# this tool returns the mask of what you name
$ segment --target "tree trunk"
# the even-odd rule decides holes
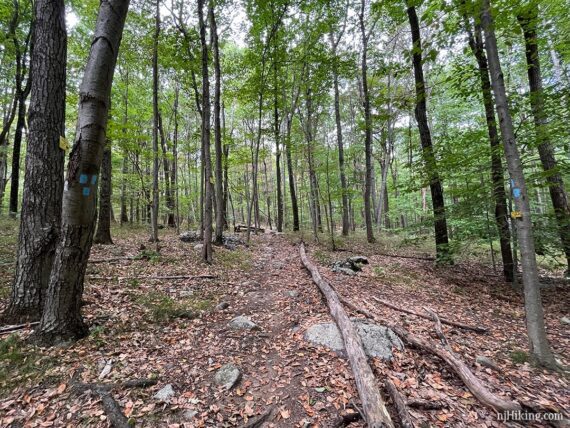
[[[364,113],[365,125],[365,178],[364,201],[364,215],[366,227],[367,240],[370,244],[375,241],[373,233],[371,200],[371,196],[373,181],[372,154],[372,124],[370,106],[370,101],[367,78],[367,54],[368,36],[365,29],[365,19],[364,15],[365,7],[365,0],[362,0],[359,17],[362,42],[361,72],[362,76],[362,89]]]
[[[295,179],[293,171],[293,165],[291,147],[291,141],[290,136],[291,126],[288,122],[288,129],[285,144],[287,163],[287,169],[289,185],[289,190],[291,201],[292,212],[293,218],[293,231],[299,231],[300,229],[299,213],[298,204],[295,186]]]
[[[277,232],[283,232],[283,199],[282,184],[281,161],[280,132],[279,104],[278,101],[278,71],[277,58],[273,57],[274,81],[274,125],[274,136],[276,151],[275,159],[276,171],[277,201]],[[277,54],[277,48],[275,48],[275,57]]]
[[[332,66],[333,76],[334,98],[335,119],[338,151],[339,172],[342,196],[342,236],[348,236],[349,230],[348,192],[346,178],[344,160],[344,150],[340,106],[339,84],[338,73],[338,66],[337,47],[338,41],[334,40],[333,32],[331,32],[330,36],[333,49],[333,62]]]
[[[513,259],[510,242],[511,236],[508,221],[508,212],[504,184],[503,168],[500,149],[501,144],[495,119],[488,65],[483,43],[480,24],[475,24],[475,31],[471,31],[471,25],[466,14],[465,17],[465,23],[469,38],[469,43],[471,50],[477,61],[484,106],[487,127],[491,148],[491,175],[493,187],[493,195],[495,203],[495,219],[500,240],[500,244],[503,267],[503,273],[504,277],[507,282],[512,282],[514,277],[514,268]]]
[[[100,3],[93,40],[80,89],[75,141],[69,160],[63,202],[60,237],[57,246],[43,313],[36,336],[39,342],[50,345],[80,338],[88,334],[88,329],[81,316],[81,304],[84,276],[91,248],[96,212],[96,198],[99,172],[101,165],[106,138],[106,131],[113,76],[125,20],[129,4],[129,0],[108,0]],[[63,6],[59,26],[64,22]],[[37,49],[45,53],[48,49]]]
[[[558,225],[562,245],[567,261],[567,275],[570,275],[570,210],[563,180],[555,158],[554,151],[550,139],[546,114],[544,107],[544,97],[537,39],[538,11],[536,5],[531,5],[519,15],[518,19],[523,31],[526,49],[526,56],[530,93],[531,110],[533,115],[539,154],[549,188],[550,195]]]
[[[159,118],[159,130],[162,153],[163,165],[163,171],[165,187],[165,192],[166,206],[168,210],[166,224],[172,228],[176,227],[175,214],[175,205],[172,182],[171,174],[173,174],[173,169],[168,158],[168,149],[162,121],[162,116],[159,112],[158,120]]]
[[[549,344],[546,334],[534,244],[530,207],[524,174],[515,136],[512,120],[508,106],[504,81],[500,63],[489,0],[482,0],[481,21],[485,36],[485,43],[491,79],[507,163],[510,175],[516,209],[523,215],[517,222],[517,237],[520,244],[521,262],[523,273],[526,321],[530,345],[530,350],[534,358],[541,364],[548,367],[555,367],[556,363]]]
[[[15,217],[18,211],[18,201],[20,181],[19,179],[20,175],[20,169],[21,147],[23,130],[25,126],[26,104],[27,93],[23,92],[19,95],[18,110],[18,115],[13,146],[12,155],[11,184],[9,207],[10,216]]]
[[[212,248],[212,202],[213,196],[212,171],[210,145],[210,94],[208,68],[208,47],[206,41],[206,29],[203,10],[204,4],[204,0],[198,0],[198,10],[201,51],[202,89],[202,126],[201,135],[203,151],[205,193],[204,194],[203,238],[202,258],[207,263],[212,263],[213,259]]]
[[[108,142],[103,153],[100,178],[100,191],[99,200],[98,221],[97,230],[94,239],[94,243],[101,244],[110,245],[114,244],[111,237],[111,208],[112,204],[111,200],[112,188],[112,154],[110,142]]]
[[[158,93],[158,42],[160,30],[160,0],[156,0],[155,19],[155,30],[153,40],[152,73],[153,85],[153,95],[152,99],[153,115],[152,147],[153,155],[153,182],[152,193],[151,216],[151,233],[150,242],[158,242],[158,225],[159,203],[159,161],[158,148],[159,118]]]
[[[414,74],[415,78],[416,98],[415,115],[419,131],[422,149],[422,154],[426,168],[429,177],[434,219],[436,250],[436,255],[438,263],[452,263],[448,240],[448,235],[442,184],[439,177],[436,160],[432,144],[431,135],[427,118],[426,93],[422,62],[422,49],[419,23],[415,7],[408,2],[407,12],[411,29],[413,46],[412,51]]]
[[[16,269],[9,304],[3,316],[5,322],[16,323],[39,320],[47,287],[61,220],[63,181],[64,151],[59,147],[60,137],[64,135],[65,125],[66,67],[67,38],[65,24],[65,9],[63,0],[37,0],[35,4],[36,23],[34,37],[35,50],[31,57],[32,66],[35,71],[35,77],[31,84],[31,96],[29,110],[29,128],[25,170],[25,176]],[[0,134],[0,140],[5,137]]]
[[[221,94],[221,75],[219,47],[217,29],[214,7],[214,2],[210,0],[209,12],[210,32],[211,47],[213,51],[215,76],[214,107],[214,121],[215,149],[216,153],[215,164],[215,190],[216,212],[215,243],[219,245],[223,244],[224,216],[223,173],[223,155],[221,129],[221,106],[220,102]]]

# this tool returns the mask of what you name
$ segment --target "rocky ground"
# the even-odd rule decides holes
[[[77,383],[118,385],[110,392],[125,414],[142,427],[236,427],[267,413],[266,427],[328,427],[360,405],[351,371],[333,330],[331,319],[325,302],[301,263],[295,238],[268,233],[254,238],[250,249],[233,242],[231,248],[218,248],[213,266],[201,264],[199,249],[191,242],[181,242],[175,234],[165,231],[159,249],[151,248],[144,233],[116,237],[114,246],[95,246],[87,274],[84,315],[92,327],[89,337],[65,348],[41,349],[25,342],[29,329],[9,337],[5,334],[0,345],[0,426],[109,426],[100,397],[93,389],[75,389]],[[424,337],[434,336],[432,322],[377,305],[370,297],[376,296],[400,306],[421,311],[425,305],[447,318],[488,327],[491,333],[483,335],[443,326],[452,347],[494,393],[561,409],[569,408],[568,380],[529,364],[521,297],[500,281],[488,267],[478,265],[435,268],[432,261],[374,255],[374,247],[346,243],[345,251],[332,253],[323,247],[308,245],[308,255],[341,294],[369,310]],[[380,382],[388,375],[407,399],[423,398],[441,403],[441,409],[429,411],[415,409],[410,412],[417,427],[502,427],[494,412],[479,404],[456,376],[434,358],[400,346],[398,339],[366,322],[360,326],[373,340],[368,348],[385,343],[370,361]],[[563,280],[556,280],[544,291],[549,337],[565,364],[569,364],[570,335],[563,319],[569,306],[569,289]],[[354,276],[331,270],[332,263],[358,254],[366,256],[370,263]],[[123,382],[143,378],[153,379],[157,383],[147,388],[129,388]],[[4,274],[3,287],[7,287],[12,266],[0,265]],[[311,342],[322,343],[332,339],[335,350]],[[487,367],[482,356],[493,362],[499,370]],[[364,426],[360,420],[350,426]]]

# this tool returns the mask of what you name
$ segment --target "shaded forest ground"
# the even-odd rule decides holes
[[[149,244],[145,230],[115,229],[115,246],[94,246],[91,260],[114,259],[104,263],[90,263],[87,273],[84,314],[92,329],[89,337],[67,348],[41,349],[23,342],[28,333],[0,337],[0,426],[108,426],[99,396],[86,392],[78,395],[72,392],[72,375],[82,367],[82,382],[119,382],[139,378],[157,377],[157,385],[147,389],[114,389],[113,395],[125,413],[142,426],[239,426],[252,417],[274,407],[269,426],[328,426],[348,407],[360,404],[347,360],[331,351],[311,345],[302,338],[306,329],[315,323],[331,321],[326,304],[300,262],[297,245],[299,236],[267,234],[253,238],[253,246],[232,251],[217,248],[213,266],[204,265],[192,244],[180,242],[174,233],[163,230],[158,254]],[[406,246],[395,249],[393,240],[371,246],[352,238],[341,243],[343,251],[332,253],[324,246],[308,245],[309,256],[339,293],[422,336],[433,336],[433,323],[377,305],[370,297],[374,295],[402,307],[419,310],[426,305],[444,317],[490,328],[490,334],[479,335],[444,326],[444,330],[453,348],[494,392],[559,408],[570,408],[568,381],[529,364],[522,297],[503,284],[491,268],[466,259],[450,268],[435,268],[432,261],[381,256],[376,253],[416,254],[419,249]],[[407,348],[390,362],[371,361],[380,381],[388,374],[405,397],[440,401],[445,407],[434,411],[411,410],[417,426],[462,427],[504,426],[492,411],[479,404],[457,377],[435,359]],[[570,334],[560,320],[570,306],[570,288],[564,280],[556,278],[549,280],[543,294],[549,337],[555,350],[566,365],[570,365]],[[9,292],[15,241],[15,223],[2,223],[0,231],[0,310],[5,306]],[[371,263],[355,278],[331,272],[329,263],[356,254],[368,256]],[[241,368],[242,380],[230,393],[213,383],[215,370],[230,361]],[[231,330],[226,323],[238,315],[247,315],[262,328],[258,331]],[[166,384],[172,384],[176,394],[169,404],[157,402],[152,396]],[[149,276],[204,275],[217,275],[212,279],[152,280]],[[484,355],[497,362],[500,373],[474,363],[477,355]],[[112,370],[100,380],[99,376],[106,364]],[[219,302],[228,302],[228,309],[215,309]]]

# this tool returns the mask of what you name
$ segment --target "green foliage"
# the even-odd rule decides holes
[[[141,304],[148,309],[152,320],[159,323],[167,323],[179,318],[188,319],[193,319],[199,316],[199,312],[207,310],[213,305],[213,301],[206,299],[192,299],[176,300],[166,294],[158,292],[151,292],[140,296],[136,299],[137,303]]]

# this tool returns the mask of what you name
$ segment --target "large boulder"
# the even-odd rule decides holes
[[[392,348],[403,349],[403,344],[393,331],[384,326],[369,322],[361,319],[353,318],[352,320],[362,341],[364,348],[366,354],[371,357],[377,357],[389,361],[392,357]],[[335,323],[324,323],[311,326],[305,333],[305,339],[314,344],[325,346],[335,351],[344,351],[345,347],[339,330]]]
[[[179,235],[179,239],[183,242],[194,242],[201,241],[201,239],[198,233],[193,231],[186,231],[188,232],[184,232]]]
[[[363,265],[370,264],[367,258],[363,256],[353,256],[343,260],[332,263],[332,271],[346,274],[350,276],[354,276],[358,272],[362,270]]]

